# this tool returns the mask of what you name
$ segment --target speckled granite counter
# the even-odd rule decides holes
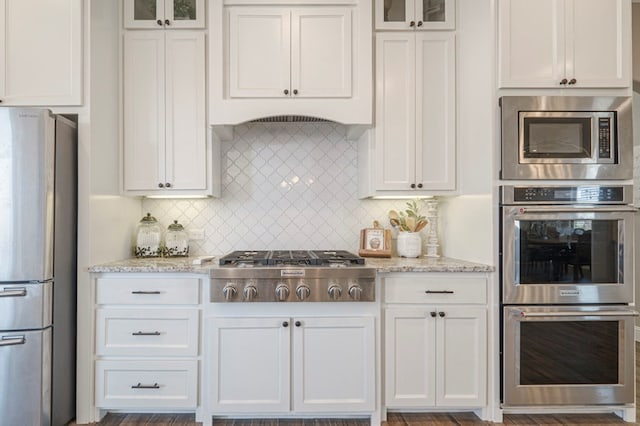
[[[366,264],[376,268],[378,273],[401,272],[490,272],[494,270],[493,266],[444,257],[438,258],[428,258],[424,257],[413,259],[393,257],[388,259],[366,258]],[[210,269],[218,267],[217,258],[208,263],[201,265],[193,265],[194,257],[188,258],[149,258],[145,259],[135,258],[121,260],[93,266],[89,268],[89,272],[118,272],[122,273],[129,272],[173,272],[208,273]]]

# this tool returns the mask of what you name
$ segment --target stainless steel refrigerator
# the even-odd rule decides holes
[[[76,269],[77,167],[77,127],[74,118],[55,115],[45,109],[2,107],[0,111],[0,425],[64,425],[75,417]]]

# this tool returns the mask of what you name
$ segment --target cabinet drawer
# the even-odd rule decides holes
[[[384,302],[389,303],[436,303],[440,304],[453,303],[463,303],[486,304],[486,278],[477,276],[469,277],[460,276],[452,277],[391,277],[383,278]]]
[[[199,278],[98,278],[96,285],[96,303],[101,304],[135,304],[139,305],[156,304],[176,305],[181,304],[199,304]]]
[[[96,351],[98,355],[145,356],[196,356],[198,347],[198,310],[194,309],[97,309],[96,314]]]
[[[197,361],[107,361],[101,360],[96,362],[96,406],[102,408],[159,408],[163,409],[178,408],[195,408],[197,404]]]

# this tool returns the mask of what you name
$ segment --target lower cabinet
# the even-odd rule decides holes
[[[101,274],[94,277],[96,301],[95,308],[95,406],[101,410],[118,409],[134,411],[138,409],[168,410],[173,409],[196,410],[198,406],[199,364],[200,278],[173,274],[116,274]]]
[[[384,404],[388,409],[479,408],[487,405],[487,332],[486,277],[428,277],[429,274],[404,274],[383,279],[385,295],[384,325]]]
[[[213,414],[270,413],[372,412],[375,407],[375,354],[374,317],[368,317],[210,317],[208,326],[211,351],[208,355],[211,368],[209,380],[210,407]]]

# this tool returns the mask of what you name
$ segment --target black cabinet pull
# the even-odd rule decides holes
[[[419,188],[423,188],[423,184],[421,183],[420,183],[416,186]]]
[[[301,326],[301,322],[300,321],[296,321],[295,324],[296,327],[300,327]]]
[[[160,188],[164,188],[164,184],[163,183],[159,183],[158,186]]]
[[[414,27],[415,25],[415,21],[410,21],[409,25],[410,27]]]
[[[289,94],[289,90],[287,89],[285,89],[284,92],[285,95],[288,95]]]
[[[159,19],[156,21],[159,26],[162,26],[163,24],[162,20]]]
[[[167,182],[166,184],[165,182],[165,187],[168,188],[170,188],[172,186],[171,183]]]
[[[170,20],[168,19],[167,19],[164,21],[165,25],[170,26],[171,24]]]
[[[436,317],[436,313],[437,312],[433,311],[431,313],[430,311],[430,316],[435,318]]]
[[[159,389],[160,387],[158,383],[154,383],[153,385],[143,385],[139,382],[138,384],[134,385],[131,386],[132,389]]]
[[[438,313],[440,317],[445,317],[445,312],[440,312]]]
[[[409,186],[413,189],[417,188],[416,187],[416,184],[414,183],[413,183]]]
[[[574,78],[573,78],[567,83],[570,85],[575,85],[577,82],[578,81]]]
[[[569,81],[565,78],[564,78],[560,81],[560,85],[566,85],[568,82]]]
[[[417,27],[421,27],[423,25],[423,21],[418,21],[417,26]]]
[[[150,332],[145,332],[139,331],[137,332],[133,332],[132,335],[135,336],[159,336],[162,334],[158,331]]]
[[[296,89],[294,89],[293,92],[294,95],[297,95],[298,94],[298,90]]]
[[[132,291],[131,294],[138,295],[157,295],[162,293],[159,291]]]
[[[425,293],[428,294],[454,294],[454,291],[446,290],[437,290],[439,291],[431,290],[426,290]]]
[[[289,323],[286,321],[285,320],[282,324],[282,326],[286,328],[287,327],[289,326]]]

